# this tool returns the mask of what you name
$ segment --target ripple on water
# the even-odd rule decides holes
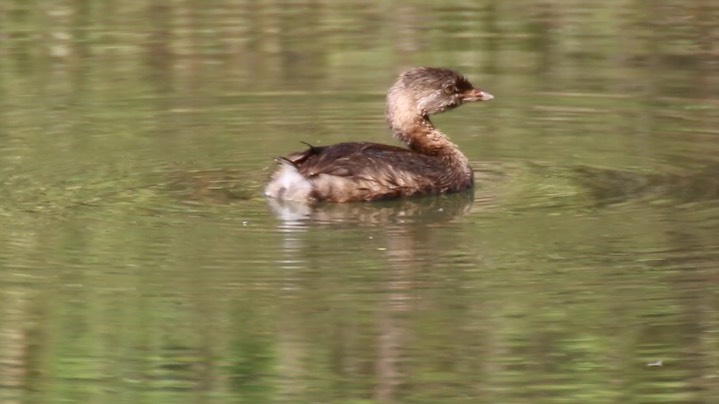
[[[539,162],[506,161],[473,163],[478,183],[475,198],[479,202],[478,209],[489,210],[530,211],[534,209],[555,209],[560,208],[572,210],[595,209],[628,203],[637,203],[678,207],[685,206],[712,208],[713,204],[719,200],[719,164],[709,164],[700,169],[687,170],[668,168],[661,172],[644,172],[627,169],[616,169],[578,165],[562,166]]]
[[[83,208],[124,209],[159,213],[176,211],[189,212],[200,212],[206,208],[214,208],[248,201],[258,197],[265,174],[254,169],[199,169],[186,165],[160,163],[155,166],[143,166],[135,165],[130,168],[100,164],[79,169],[70,167],[48,173],[40,170],[8,174],[0,184],[4,196],[1,208],[8,215],[14,212],[42,214],[49,218],[60,218]]]

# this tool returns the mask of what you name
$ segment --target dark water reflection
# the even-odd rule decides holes
[[[719,195],[719,47],[719,6],[709,1],[598,2],[460,1],[446,3],[284,2],[220,1],[207,2],[2,2],[0,12],[0,402],[427,402],[714,402],[719,400]],[[277,156],[302,147],[299,141],[321,144],[357,139],[390,143],[383,119],[383,93],[398,71],[415,64],[455,67],[498,97],[491,103],[438,116],[435,122],[472,158],[479,184],[473,194],[365,205],[298,207],[265,200],[260,192]]]
[[[308,220],[310,225],[326,222],[330,223],[382,225],[388,225],[394,223],[402,224],[412,222],[418,222],[424,225],[437,222],[445,222],[470,212],[474,196],[472,192],[434,197],[420,198],[413,198],[404,200],[381,202],[369,204],[364,203],[340,204],[323,204],[315,206],[309,206],[303,203],[297,202],[268,199],[268,204],[278,218],[288,223],[300,223]]]

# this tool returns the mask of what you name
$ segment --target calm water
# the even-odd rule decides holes
[[[719,402],[719,23],[719,3],[702,0],[449,2],[267,2],[214,0],[210,2],[186,1],[2,2],[0,8],[0,402],[96,402],[331,403]],[[401,69],[419,64],[457,68],[497,98],[490,103],[466,106],[434,120],[470,156],[480,181],[473,195],[362,205],[327,206],[312,210],[265,201],[260,191],[276,156],[303,148],[299,141],[321,144],[352,140],[391,142],[383,120],[384,92]]]

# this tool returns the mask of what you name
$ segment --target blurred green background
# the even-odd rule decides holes
[[[719,391],[719,3],[708,0],[377,1],[81,0],[4,0],[0,6],[0,402],[106,402],[311,403],[718,402]],[[392,143],[383,118],[384,93],[401,70],[420,65],[456,68],[497,98],[436,117],[435,121],[470,158],[479,178],[475,194],[378,204],[324,207],[314,210],[268,204],[261,191],[277,156],[301,149],[300,140],[318,144],[357,140]]]

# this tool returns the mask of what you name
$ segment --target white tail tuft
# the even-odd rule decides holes
[[[265,195],[279,199],[297,201],[309,201],[313,186],[311,182],[299,173],[294,165],[284,160],[280,160],[281,165],[280,169],[273,174],[272,178],[265,188]]]

